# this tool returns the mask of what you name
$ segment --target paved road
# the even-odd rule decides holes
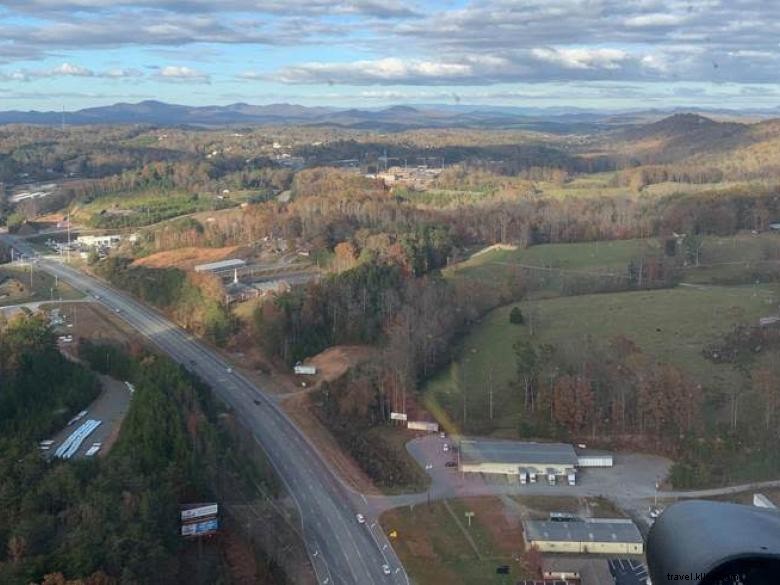
[[[193,370],[219,394],[253,433],[258,443],[262,446],[300,511],[303,537],[320,584],[378,584],[409,585],[408,577],[384,534],[362,497],[346,488],[327,466],[317,451],[270,397],[241,374],[229,370],[229,365],[215,352],[147,306],[93,278],[55,260],[41,258],[38,267],[58,277],[75,288],[99,297],[99,301],[123,319],[176,361]],[[23,242],[5,237],[6,241],[11,241],[18,252],[32,255],[34,251]],[[355,518],[358,511],[366,515],[367,524],[359,524]],[[391,575],[385,575],[382,567],[389,564]]]

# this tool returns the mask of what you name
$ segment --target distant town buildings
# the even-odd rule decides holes
[[[424,165],[419,166],[401,167],[391,167],[385,171],[380,172],[369,176],[383,181],[385,185],[390,188],[400,185],[417,190],[421,190],[427,188],[439,175],[442,171],[441,167],[433,168]]]
[[[119,244],[123,237],[118,234],[111,234],[107,235],[86,235],[77,237],[76,242],[77,245],[82,248],[112,248]]]

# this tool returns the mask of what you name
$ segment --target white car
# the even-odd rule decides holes
[[[359,524],[364,524],[365,522],[365,517],[360,513],[359,512],[356,516],[356,518]]]
[[[233,373],[233,369],[230,367],[229,366],[226,370],[226,371],[228,374],[232,374]]]
[[[389,565],[388,564],[384,564],[383,566],[382,564],[382,568],[384,575],[391,575],[391,570]]]

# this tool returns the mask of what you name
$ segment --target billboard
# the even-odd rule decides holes
[[[211,518],[203,521],[190,523],[182,525],[181,530],[182,536],[201,536],[211,534],[217,531],[219,526],[218,519],[216,518]]]
[[[433,422],[415,421],[408,421],[407,428],[413,430],[417,430],[431,432],[439,432],[439,427],[438,423]]]
[[[205,518],[211,516],[216,516],[218,513],[218,504],[204,504],[188,509],[182,510],[181,517],[182,522],[193,521],[200,518]]]
[[[407,413],[391,412],[390,415],[390,419],[393,420],[406,421],[407,419]]]

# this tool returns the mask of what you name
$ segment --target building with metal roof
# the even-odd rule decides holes
[[[511,475],[519,475],[522,470],[535,470],[542,474],[552,470],[557,475],[564,475],[578,465],[578,459],[572,445],[557,443],[542,443],[492,440],[464,440],[460,442],[459,462],[460,470],[464,472]]]
[[[239,259],[228,259],[221,261],[197,265],[193,268],[197,272],[215,272],[242,267],[246,265],[246,261]]]
[[[524,538],[527,547],[536,546],[541,552],[562,553],[613,554],[644,554],[644,540],[636,525],[629,519],[587,519],[571,522],[539,521],[528,520],[523,522]]]

